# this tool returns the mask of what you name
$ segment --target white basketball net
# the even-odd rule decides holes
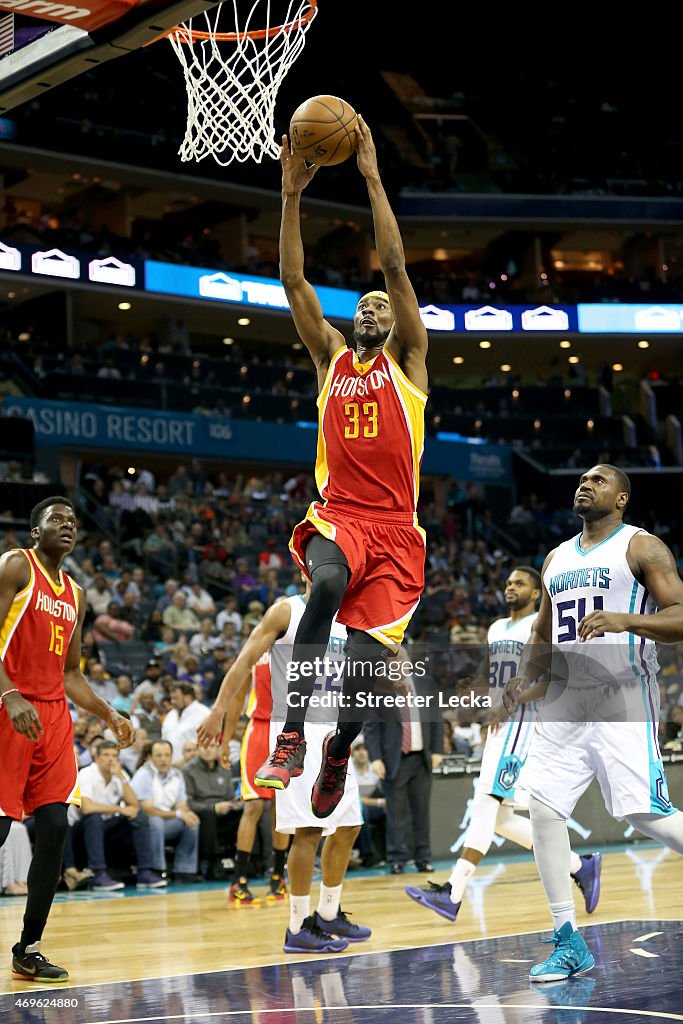
[[[225,167],[234,160],[260,162],[265,155],[279,157],[280,146],[274,136],[274,108],[280,85],[304,47],[306,32],[317,12],[316,5],[309,0],[281,0],[279,12],[270,8],[278,6],[276,0],[252,0],[252,8],[241,26],[238,21],[237,0],[226,1],[183,24],[169,36],[184,72],[188,104],[186,133],[178,153],[183,161],[200,161],[210,156]],[[260,31],[266,38],[255,38],[245,33]],[[227,33],[231,39],[221,39]]]

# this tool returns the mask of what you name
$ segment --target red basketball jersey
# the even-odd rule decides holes
[[[360,364],[354,351],[343,347],[335,353],[318,400],[319,418],[316,482],[321,495],[328,503],[357,506],[374,512],[412,514],[416,511],[419,489],[419,476],[424,444],[424,410],[427,398],[406,376],[389,353],[384,350],[367,364]]]
[[[16,595],[0,632],[0,658],[13,685],[29,700],[56,700],[64,698],[64,670],[68,649],[78,618],[78,599],[76,585],[65,572],[60,571],[60,584],[54,582],[32,549],[22,550],[29,562],[30,578],[28,585]]]
[[[252,670],[252,685],[247,706],[246,713],[249,718],[270,721],[272,709],[271,674],[270,661],[270,652],[265,652],[261,657]]]

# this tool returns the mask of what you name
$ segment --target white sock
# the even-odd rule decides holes
[[[566,922],[570,922],[572,926],[572,930],[576,930],[576,915],[573,900],[566,903],[550,903],[549,906],[552,916],[555,931],[559,931]]]
[[[460,858],[454,865],[449,881],[451,885],[451,889],[450,900],[455,904],[461,902],[466,887],[469,880],[476,871],[476,865],[467,860]]]
[[[577,874],[581,867],[582,863],[580,856],[576,852],[572,850],[570,854],[570,874],[573,875]]]
[[[292,935],[298,934],[303,924],[304,919],[310,916],[310,895],[300,896],[296,896],[291,893],[289,898],[290,910],[290,919],[289,930]]]
[[[329,887],[321,883],[320,888],[319,902],[317,910],[318,914],[326,921],[330,921],[337,917],[339,911],[342,888],[342,884],[335,887]]]

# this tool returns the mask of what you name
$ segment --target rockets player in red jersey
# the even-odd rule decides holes
[[[354,694],[371,691],[381,661],[398,649],[424,588],[425,535],[416,517],[428,382],[426,364],[428,341],[414,290],[407,274],[401,235],[380,177],[375,148],[369,128],[359,116],[357,164],[366,181],[373,217],[378,257],[388,292],[371,291],[358,300],[352,345],[324,319],[319,299],[304,275],[304,256],[300,225],[300,195],[317,171],[291,150],[286,135],[281,149],[283,202],[280,242],[280,273],[296,327],[316,366],[319,386],[319,425],[315,480],[323,502],[312,502],[304,521],[296,526],[289,545],[294,558],[312,582],[311,596],[297,632],[293,650],[288,719],[274,751],[255,777],[256,785],[283,789],[302,772],[305,747],[302,728],[315,681],[309,665],[324,654],[334,615],[348,630],[346,669],[337,729],[326,738],[322,767],[311,796],[314,813],[320,818],[332,814],[343,794],[351,743],[362,729]]]
[[[59,496],[44,499],[32,509],[30,521],[33,548],[8,550],[0,559],[0,792],[0,847],[7,838],[12,820],[22,821],[22,813],[35,816],[35,849],[28,876],[28,896],[20,940],[13,948],[12,972],[19,979],[50,984],[69,980],[66,969],[51,964],[40,952],[40,943],[60,876],[69,804],[80,805],[72,721],[66,697],[87,712],[105,720],[124,747],[134,742],[134,730],[128,721],[92,691],[80,670],[81,634],[86,605],[82,589],[61,569],[62,561],[75,547],[77,532],[75,510],[69,499]]]

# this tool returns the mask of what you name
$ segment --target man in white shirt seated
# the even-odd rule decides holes
[[[170,841],[176,844],[174,859],[174,882],[192,882],[197,880],[199,826],[199,817],[189,808],[183,774],[172,763],[172,744],[166,739],[154,741],[149,760],[139,768],[132,780],[131,785],[149,819],[152,850],[152,863],[155,870],[162,872],[166,870],[165,844]]]
[[[226,622],[232,622],[236,634],[239,635],[242,627],[242,617],[237,608],[237,598],[233,595],[228,595],[225,600],[224,607],[218,614],[216,618],[216,630],[221,633]]]
[[[183,748],[186,740],[197,740],[197,728],[209,713],[209,708],[197,701],[194,688],[189,682],[176,682],[171,688],[170,695],[172,710],[167,713],[162,725],[162,738],[169,741],[172,747],[172,759],[175,766],[182,767],[185,762],[183,756]]]
[[[81,794],[80,818],[75,827],[82,831],[89,870],[94,872],[90,888],[97,891],[110,891],[123,888],[124,882],[113,880],[107,870],[106,849],[120,846],[122,842],[132,840],[135,851],[138,888],[161,888],[167,884],[160,874],[152,870],[150,833],[149,822],[145,813],[140,810],[139,802],[119,762],[118,744],[109,740],[100,740],[95,749],[93,763],[82,769],[78,778]]]

